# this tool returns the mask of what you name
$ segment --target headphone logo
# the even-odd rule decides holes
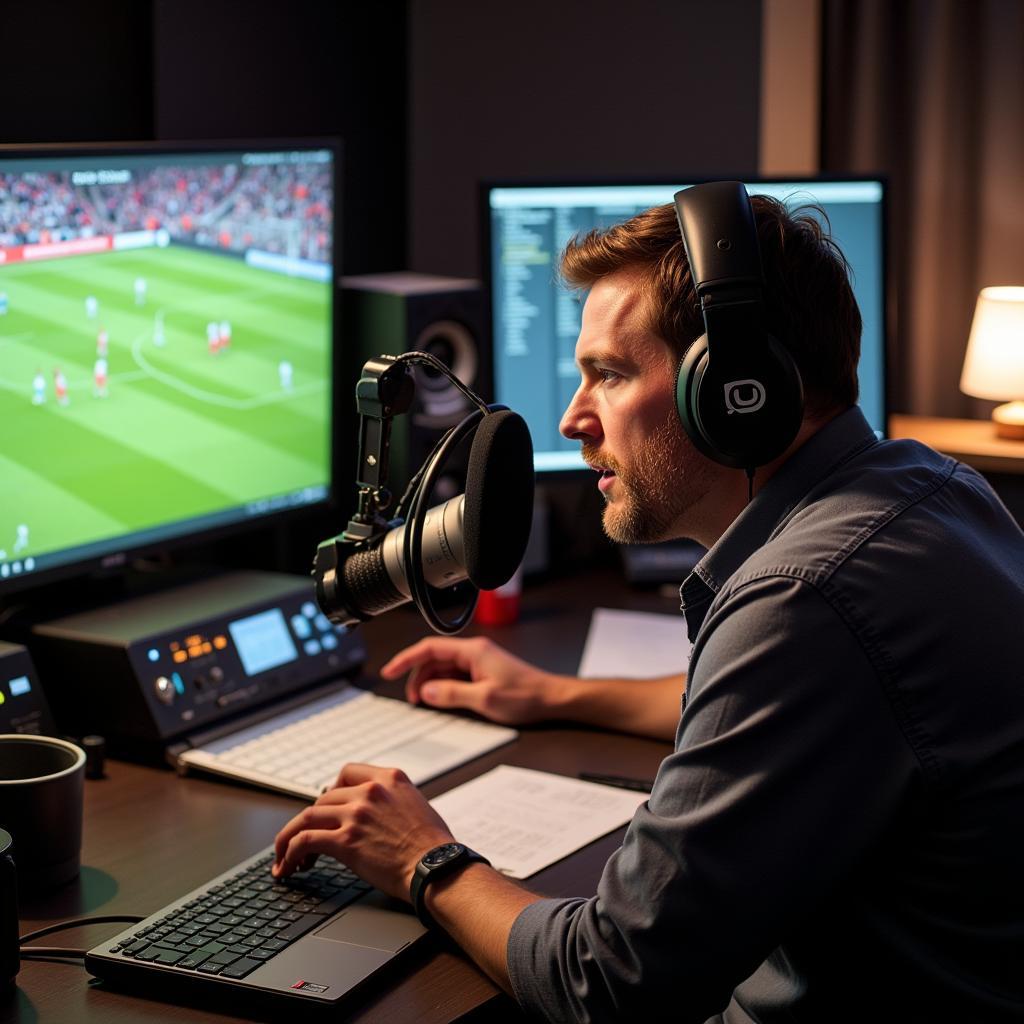
[[[725,399],[727,414],[738,413],[742,414],[755,412],[764,406],[766,398],[766,391],[764,385],[758,380],[751,378],[747,378],[729,382],[724,385]],[[743,389],[749,389],[746,394]]]

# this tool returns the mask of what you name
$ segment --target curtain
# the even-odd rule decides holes
[[[1024,285],[1024,0],[824,0],[822,164],[823,173],[879,173],[889,178],[890,396],[892,410],[927,416],[986,417],[995,403],[970,399],[957,388],[978,290],[987,285]]]

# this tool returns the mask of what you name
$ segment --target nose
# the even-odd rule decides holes
[[[587,393],[585,384],[581,384],[563,415],[559,425],[559,431],[566,438],[590,444],[598,444],[602,435],[600,421]]]

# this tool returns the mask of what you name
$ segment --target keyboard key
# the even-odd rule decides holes
[[[160,948],[154,962],[169,965],[174,965],[181,961],[186,955],[184,952],[167,948]]]
[[[244,977],[257,967],[261,965],[261,961],[254,958],[242,958],[226,968],[221,972],[221,976],[232,978],[240,978]]]
[[[211,962],[225,965],[233,963],[239,959],[239,954],[230,952],[229,950],[225,950],[214,955],[210,959]]]
[[[208,960],[200,965],[197,969],[199,973],[210,974],[219,974],[225,965]]]
[[[324,920],[322,916],[313,914],[309,914],[301,916],[297,921],[290,924],[283,930],[278,933],[277,939],[288,943],[304,934],[315,926],[322,924]],[[265,946],[270,944],[264,943]]]

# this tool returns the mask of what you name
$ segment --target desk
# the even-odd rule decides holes
[[[889,419],[889,429],[891,437],[916,439],[943,453],[950,455],[984,473],[1024,474],[1024,441],[1012,440],[996,437],[992,420],[966,420],[893,414]]]
[[[180,778],[162,768],[110,761],[106,779],[86,782],[82,877],[46,899],[22,907],[22,932],[75,916],[150,913],[265,846],[302,804],[293,798],[199,777]],[[353,1021],[442,1023],[478,1011],[484,1020],[515,1012],[510,1003],[474,965],[444,941],[428,937],[405,961],[399,960],[382,982],[344,1006]],[[231,1009],[195,1001],[181,1007],[115,991],[93,981],[80,962],[23,962],[16,1001],[0,1008],[0,1020],[44,1024],[133,1024],[162,1021],[228,1022],[254,1019],[234,1015]],[[525,591],[520,623],[487,632],[516,653],[559,673],[575,671],[594,604],[667,612],[678,610],[677,600],[627,590],[613,571],[592,571],[574,579]],[[425,785],[428,797],[440,793],[502,762],[574,775],[583,770],[613,772],[650,779],[671,747],[666,743],[559,725],[525,729],[519,740]],[[530,886],[550,895],[593,894],[605,860],[622,841],[621,829],[530,879]],[[396,611],[365,626],[372,673],[399,647],[425,634],[426,627],[414,612]],[[44,941],[63,946],[90,947],[124,926],[111,924],[58,933]]]

